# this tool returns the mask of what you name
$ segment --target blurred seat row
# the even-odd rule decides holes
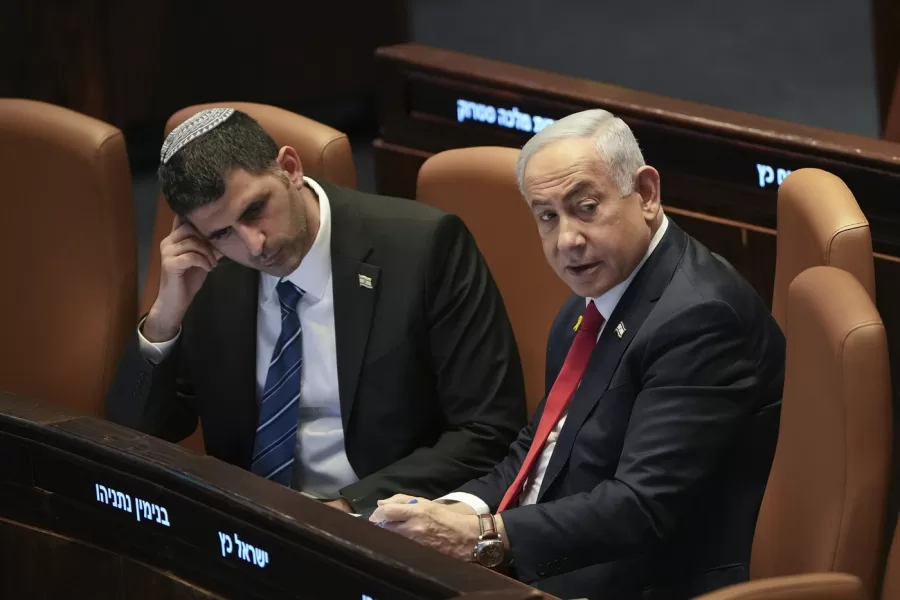
[[[709,598],[842,599],[900,597],[900,540],[896,540],[883,588],[881,572],[891,451],[891,396],[885,330],[874,304],[874,267],[869,226],[849,189],[840,179],[822,170],[802,169],[790,174],[778,193],[777,262],[772,311],[787,337],[788,349],[782,423],[774,462],[755,533],[751,570],[752,582],[717,592]],[[113,126],[59,107],[26,100],[0,99],[0,175],[5,184],[1,203],[7,229],[0,238],[0,329],[4,351],[0,366],[0,389],[101,417],[102,400],[127,337],[133,335],[137,317],[153,304],[159,285],[158,244],[172,228],[173,215],[161,196],[158,202],[150,264],[142,298],[137,297],[135,218],[124,135]],[[417,199],[460,216],[472,232],[503,295],[522,357],[529,410],[533,411],[543,395],[546,337],[555,314],[569,293],[545,261],[533,221],[518,190],[515,177],[516,149],[484,147],[445,151],[427,159],[418,176]],[[179,111],[166,123],[166,133],[197,111],[213,106],[233,106],[255,117],[280,145],[294,146],[308,174],[349,188],[357,185],[348,136],[332,128],[275,107],[237,102],[193,106]],[[196,434],[187,444],[202,447]]]

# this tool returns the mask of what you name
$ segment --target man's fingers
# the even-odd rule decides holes
[[[432,540],[426,538],[421,535],[422,531],[421,527],[414,522],[402,521],[384,521],[382,525],[383,528],[419,542],[425,545],[432,545]]]
[[[380,506],[384,504],[389,504],[393,503],[400,504],[407,504],[411,500],[416,498],[410,495],[402,494],[397,494],[390,497],[379,501],[376,503]]]
[[[384,504],[376,508],[369,520],[375,522],[390,521],[407,521],[418,513],[421,513],[421,509],[414,504]]]
[[[164,255],[173,257],[187,253],[194,253],[202,255],[207,259],[211,266],[215,266],[218,261],[211,247],[207,244],[193,237],[189,237],[181,241],[166,248]]]
[[[208,258],[200,254],[194,253],[185,253],[167,259],[163,265],[163,270],[179,272],[183,273],[192,267],[197,267],[209,272],[213,269],[213,265],[209,262]]]
[[[175,243],[190,237],[194,237],[203,242],[209,244],[208,240],[192,225],[187,222],[183,222],[165,238],[164,242]]]

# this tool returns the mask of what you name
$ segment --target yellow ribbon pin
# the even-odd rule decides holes
[[[577,332],[582,322],[583,318],[583,316],[579,316],[579,317],[573,329],[573,331],[575,331]]]

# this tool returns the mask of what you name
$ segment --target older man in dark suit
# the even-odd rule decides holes
[[[507,568],[522,580],[561,597],[616,598],[688,598],[747,578],[753,530],[775,449],[785,366],[785,339],[760,297],[732,268],[671,222],[662,211],[660,175],[644,161],[633,134],[624,122],[601,109],[571,115],[547,127],[523,148],[518,163],[519,186],[534,216],[548,261],[576,294],[561,308],[550,333],[547,352],[547,396],[529,425],[520,434],[507,457],[491,473],[434,502],[402,495],[386,499],[372,517],[391,529],[459,557],[492,568]]]
[[[373,508],[376,500],[405,489],[424,495],[440,495],[489,470],[502,458],[525,420],[524,387],[518,354],[503,303],[481,254],[460,219],[412,201],[368,195],[305,177],[295,149],[279,146],[247,115],[231,109],[213,109],[200,112],[171,133],[163,147],[159,173],[163,191],[178,218],[163,244],[160,294],[128,347],[105,403],[109,419],[174,442],[186,438],[201,420],[208,454],[322,499],[347,512]]]

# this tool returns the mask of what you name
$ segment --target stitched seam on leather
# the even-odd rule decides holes
[[[102,381],[108,381],[109,374],[107,368],[115,369],[108,360],[114,320],[118,310],[111,310],[110,304],[109,293],[105,298],[106,305],[105,334],[103,338],[102,363],[104,365],[99,384],[102,389]],[[103,175],[105,180],[108,173],[108,166],[102,161],[102,157],[106,152],[107,145],[117,138],[123,137],[122,132],[117,130],[109,135],[99,143],[95,151],[93,159],[97,171]],[[115,264],[116,249],[112,243],[113,235],[106,236],[109,252],[106,258],[105,281],[107,292],[110,290],[111,278],[110,270]],[[110,189],[105,185],[101,185],[100,208],[111,206]],[[112,210],[101,210],[101,217],[104,221],[105,230],[110,232],[114,231],[112,224]],[[101,389],[101,395],[106,391]]]
[[[845,232],[869,226],[867,221],[863,221],[861,222],[857,222],[843,226],[832,233],[826,248],[826,262],[830,262],[832,248],[838,235]]]
[[[853,588],[848,586],[847,582],[834,582],[830,581],[823,585],[817,582],[799,581],[781,582],[777,589],[778,592],[796,592],[800,591],[816,593],[822,591],[829,591],[837,589],[844,591],[848,591]],[[739,597],[750,599],[755,598],[763,599],[771,597],[772,589],[763,589],[753,590],[751,594]]]
[[[836,557],[840,543],[845,536],[845,525],[847,497],[848,466],[849,462],[847,457],[849,445],[848,434],[846,424],[847,420],[846,415],[845,405],[842,399],[841,407],[844,425],[844,441],[843,466],[843,482],[841,498],[840,521],[838,529],[836,542],[833,549],[831,563],[831,568],[835,568]],[[840,344],[839,353],[839,362],[841,366],[841,389],[843,394],[845,381],[843,364],[844,358],[844,350],[848,339],[853,333],[861,329],[875,325],[880,325],[883,329],[883,323],[876,320],[870,320],[856,325],[847,331]]]
[[[323,172],[325,169],[325,157],[331,145],[336,142],[343,139],[347,139],[345,135],[340,135],[334,138],[333,138],[323,145],[321,150],[319,154],[319,159],[323,167]],[[321,174],[326,180],[330,180],[330,177],[326,177],[326,173]]]

